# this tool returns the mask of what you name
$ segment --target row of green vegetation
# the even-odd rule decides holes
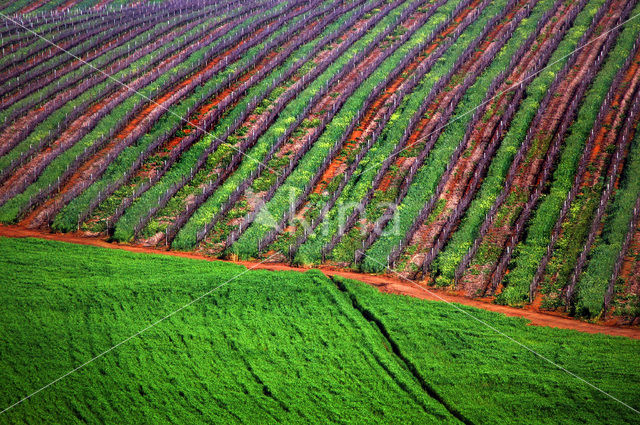
[[[514,117],[507,133],[503,139],[488,170],[485,178],[476,196],[470,205],[458,228],[449,241],[447,246],[435,260],[431,268],[438,274],[437,281],[439,285],[449,285],[453,280],[455,270],[476,237],[487,212],[502,190],[506,175],[519,146],[524,140],[530,125],[538,110],[539,105],[557,74],[569,59],[569,54],[575,50],[577,43],[583,34],[591,24],[594,16],[605,0],[591,0],[578,15],[574,23],[549,59],[549,66],[533,80],[526,90],[525,97]]]
[[[176,192],[141,233],[142,237],[153,235],[164,231],[172,224],[172,220],[184,210],[190,197],[200,193],[203,187],[218,179],[222,182],[224,178],[220,174],[240,153],[251,140],[261,136],[264,127],[260,130],[249,131],[252,125],[263,118],[276,119],[276,109],[281,110],[310,83],[312,79],[303,84],[301,79],[313,75],[319,75],[331,65],[331,57],[325,56],[326,52],[345,51],[391,10],[390,6],[385,7],[383,13],[379,7],[387,3],[383,0],[374,0],[362,4],[355,13],[351,11],[347,13],[348,20],[339,19],[340,26],[330,25],[332,32],[322,31],[322,40],[315,39],[309,42],[312,48],[308,49],[304,46],[292,53],[299,63],[296,65],[285,62],[285,66],[277,67],[277,75],[272,73],[267,82],[261,82],[258,91],[252,91],[252,103],[247,99],[240,99],[237,106],[226,110],[220,122],[226,124],[213,129],[214,134],[218,134],[219,138],[214,145],[211,140],[196,153],[201,157],[188,158],[188,161],[180,162],[182,169],[178,170],[185,179],[184,183],[176,179]],[[194,177],[190,178],[190,166],[197,170]],[[231,228],[219,222],[226,232]],[[364,26],[359,26],[351,22],[364,22]],[[201,167],[196,167],[199,161],[203,162]],[[351,36],[356,30],[358,35]]]
[[[81,9],[83,10],[91,8],[99,4],[102,0],[80,0],[71,5],[67,5],[70,0],[48,0],[34,11],[26,14],[28,15],[32,15],[50,12],[54,11],[64,6],[75,11]],[[35,0],[16,0],[18,1],[7,2],[4,6],[0,4],[0,11],[5,14],[13,14],[17,13],[24,8],[30,5]],[[119,9],[123,6],[141,3],[141,0],[109,0],[104,7],[110,9]],[[142,0],[143,3],[160,3],[168,0]]]
[[[130,240],[134,234],[134,228],[141,218],[145,216],[151,206],[158,204],[159,200],[168,189],[189,177],[193,167],[197,164],[198,160],[209,146],[224,135],[225,131],[241,116],[248,107],[253,98],[264,96],[274,82],[297,62],[311,52],[320,40],[339,28],[350,16],[353,12],[349,12],[326,28],[320,36],[302,46],[292,53],[283,64],[277,67],[248,90],[246,94],[229,110],[224,114],[210,132],[204,136],[180,156],[178,160],[153,187],[148,190],[128,208],[116,225],[114,236],[117,240]],[[222,144],[218,149],[228,154],[234,151]]]
[[[619,68],[620,58],[627,57],[632,46],[640,33],[640,22],[629,22],[623,29],[613,50],[604,64],[586,95],[575,120],[569,129],[558,164],[553,176],[549,190],[540,203],[530,222],[525,240],[517,246],[509,272],[506,277],[506,287],[499,297],[500,301],[510,304],[520,304],[527,301],[529,296],[529,288],[537,269],[549,243],[552,231],[564,202],[574,182],[575,173],[587,139],[606,95]],[[637,14],[640,10],[639,6],[631,14]]]
[[[608,167],[606,166],[599,170],[598,178],[590,184],[584,184],[571,204],[569,211],[562,225],[562,232],[558,239],[541,285],[541,292],[546,295],[543,303],[543,307],[554,308],[566,306],[566,297],[561,296],[561,292],[572,277],[579,257],[590,232],[591,225],[599,205],[606,182]],[[598,315],[601,311],[601,307],[593,297],[598,289],[581,286],[589,294],[576,305],[568,306],[576,309],[576,313],[588,317]],[[611,161],[615,147],[615,145],[599,153],[606,165]],[[598,167],[589,165],[587,172],[598,173]],[[612,131],[617,131],[621,129],[614,129],[608,128]]]
[[[0,415],[0,423],[311,423],[395,424],[400,423],[635,424],[640,393],[639,340],[528,326],[527,321],[463,306],[386,294],[359,282],[339,278],[329,279],[316,270],[304,273],[250,270],[238,265],[122,251],[34,239],[0,239],[0,266],[3,271],[0,320],[0,353],[4,367],[0,369],[0,406],[1,410],[145,328],[150,328]],[[600,392],[566,371],[596,386]]]
[[[400,46],[367,77],[347,100],[325,129],[322,134],[300,161],[292,173],[278,189],[271,200],[264,205],[258,214],[266,213],[278,220],[290,208],[291,198],[296,199],[301,195],[306,185],[318,171],[323,162],[336,142],[340,140],[348,128],[352,119],[363,107],[364,103],[377,84],[395,69],[404,59],[410,51],[424,42],[437,25],[440,17],[434,15],[427,20],[407,41]],[[232,247],[233,251],[241,256],[250,257],[256,257],[258,253],[258,243],[271,228],[265,225],[263,220],[256,219]]]
[[[297,23],[302,18],[300,15],[289,21],[279,29],[248,50],[236,61],[226,66],[205,82],[196,87],[187,97],[172,105],[168,109],[149,131],[142,136],[135,144],[124,149],[105,171],[102,177],[76,198],[57,215],[53,225],[54,229],[66,231],[72,230],[77,223],[78,215],[87,211],[92,201],[103,191],[119,180],[124,173],[128,171],[138,158],[146,153],[149,146],[153,144],[156,140],[164,136],[165,132],[178,127],[196,103],[200,102],[208,92],[219,86],[239,69],[251,62],[255,56],[263,50],[266,44],[286,32],[289,28]],[[130,240],[133,236],[133,227],[137,223],[129,221],[116,229],[114,240]],[[123,229],[127,230],[123,235]]]
[[[38,38],[37,38],[31,43],[19,48],[7,55],[0,57],[0,65],[2,68],[9,67],[16,63],[32,56],[37,52],[41,53],[46,51],[52,46],[48,41]],[[73,27],[76,32],[70,38],[96,29],[96,23],[94,22],[88,21],[75,24]],[[44,59],[39,65],[33,68],[41,67],[49,63],[56,63],[62,60],[68,60],[69,58],[62,55],[55,55],[48,59]],[[95,37],[92,37],[86,41],[81,43],[77,46],[70,48],[69,52],[76,53],[81,50],[82,46]],[[55,53],[52,48],[51,51]],[[114,18],[116,21],[118,18]]]
[[[228,198],[231,193],[244,181],[265,157],[271,147],[289,126],[293,124],[315,94],[333,78],[342,68],[348,64],[350,59],[368,46],[376,36],[390,26],[399,24],[398,20],[403,10],[409,7],[410,2],[406,2],[394,9],[336,60],[319,76],[293,100],[287,105],[276,120],[257,141],[255,145],[246,153],[246,157],[252,159],[243,161],[237,169],[220,187],[194,214],[178,234],[172,246],[178,249],[188,249],[193,247],[196,241],[196,232],[200,230],[220,208]]]

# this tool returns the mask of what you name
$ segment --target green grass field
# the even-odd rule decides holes
[[[118,423],[248,423],[252,424],[285,423],[472,423],[476,424],[579,423],[640,423],[640,415],[556,367],[473,318],[478,318],[636,409],[640,409],[640,341],[527,326],[526,321],[468,307],[450,305],[385,294],[358,282],[327,278],[318,271],[294,272],[247,271],[243,266],[157,255],[148,255],[33,239],[0,239],[1,300],[0,323],[0,406],[1,410],[221,284],[228,283],[1,415],[0,423]]]

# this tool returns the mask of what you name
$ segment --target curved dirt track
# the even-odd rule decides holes
[[[446,291],[423,287],[412,281],[404,280],[390,276],[369,275],[326,267],[316,267],[328,276],[338,276],[361,281],[376,287],[382,292],[411,296],[422,299],[438,301],[451,302],[501,313],[513,317],[522,317],[530,321],[530,325],[570,329],[592,334],[599,333],[636,339],[640,339],[640,327],[595,324],[581,321],[558,314],[537,311],[530,306],[524,309],[494,304],[487,301],[473,299]],[[231,262],[255,269],[305,271],[306,269],[283,264],[263,263],[248,261],[231,261],[221,260],[195,253],[171,251],[134,245],[111,243],[102,238],[83,236],[77,233],[72,234],[50,233],[17,226],[0,226],[0,237],[13,237],[20,238],[31,237],[115,249],[120,249],[132,252],[168,255],[201,260]]]

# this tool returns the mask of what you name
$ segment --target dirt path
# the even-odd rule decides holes
[[[599,333],[636,339],[640,339],[640,328],[610,324],[604,325],[584,322],[564,316],[558,313],[548,313],[537,311],[530,307],[522,309],[494,304],[484,300],[477,300],[469,298],[450,292],[431,288],[426,289],[413,282],[405,281],[393,277],[368,275],[326,267],[318,267],[327,276],[338,276],[361,281],[376,287],[382,292],[411,296],[422,299],[457,303],[482,309],[502,313],[511,317],[522,317],[531,321],[531,325],[575,330],[594,334]],[[5,237],[23,238],[31,237],[113,249],[121,249],[129,252],[168,255],[187,258],[211,261],[225,261],[199,254],[186,252],[170,251],[133,245],[110,243],[104,239],[87,237],[77,233],[72,234],[48,233],[16,226],[0,226],[0,236]],[[262,263],[247,261],[236,261],[232,263],[243,265],[250,268],[278,271],[276,270],[304,271],[308,269],[288,266],[284,264]]]

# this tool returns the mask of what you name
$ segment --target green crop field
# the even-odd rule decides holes
[[[367,423],[580,424],[638,423],[639,415],[612,397],[640,410],[640,341],[547,328],[527,326],[526,321],[468,307],[385,294],[359,282],[327,277],[315,270],[304,273],[249,270],[234,264],[143,254],[34,239],[0,238],[1,301],[0,320],[0,410],[5,408],[121,342],[127,341],[0,415],[0,424],[73,423],[253,423]],[[567,370],[599,388],[600,392],[567,372]]]

